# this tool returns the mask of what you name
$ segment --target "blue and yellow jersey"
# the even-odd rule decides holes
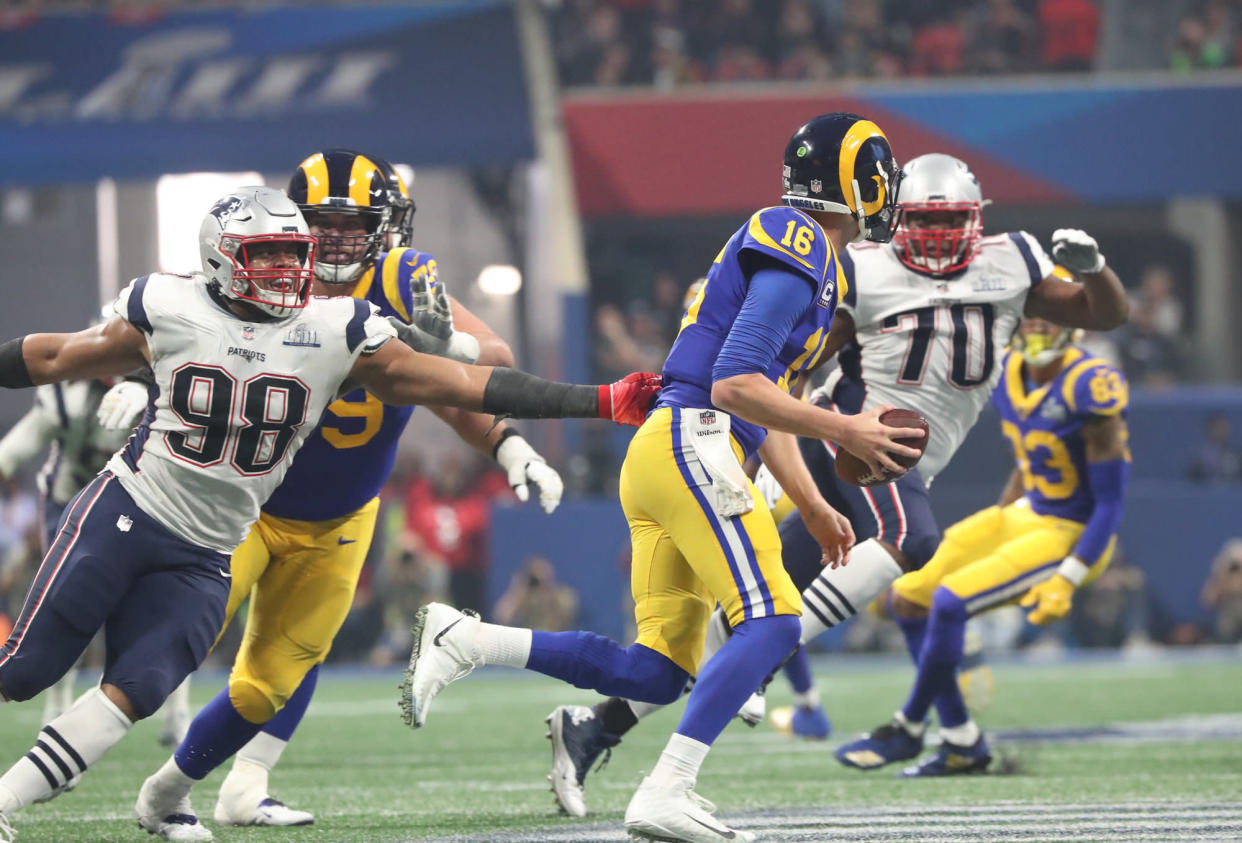
[[[769,207],[755,213],[730,239],[717,256],[704,283],[687,309],[676,340],[663,367],[664,385],[656,405],[709,409],[713,366],[746,297],[749,281],[744,265],[748,252],[775,259],[786,267],[806,277],[817,292],[813,304],[808,306],[765,375],[787,393],[801,374],[815,366],[822,355],[837,302],[846,292],[846,279],[832,247],[821,227],[805,213],[786,207]],[[765,429],[734,417],[731,430],[748,456],[754,453],[767,435]]]
[[[1082,433],[1083,425],[1093,417],[1126,414],[1128,407],[1128,385],[1123,374],[1105,361],[1090,356],[1082,349],[1070,347],[1066,352],[1062,369],[1049,383],[1035,387],[1026,381],[1021,353],[1009,351],[1003,359],[1002,378],[992,397],[1002,419],[1002,430],[1013,446],[1027,497],[1036,513],[1085,523],[1091,515],[1095,503],[1087,481],[1086,445]]]
[[[279,517],[310,521],[322,521],[349,515],[377,495],[393,466],[399,439],[414,409],[410,406],[388,406],[359,387],[330,404],[292,464],[284,480],[262,508],[264,512]],[[384,316],[394,315],[409,323],[412,304],[410,280],[418,275],[437,271],[433,255],[410,248],[386,252],[358,282],[352,296],[376,304]]]

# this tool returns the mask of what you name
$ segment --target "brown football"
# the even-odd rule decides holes
[[[908,428],[921,428],[922,436],[897,439],[901,444],[918,449],[920,453],[918,457],[893,456],[894,461],[908,469],[917,464],[928,443],[930,429],[927,420],[914,411],[903,409],[892,409],[880,415],[879,420],[889,427]],[[887,470],[876,476],[862,459],[843,448],[839,448],[835,460],[837,476],[849,483],[860,486],[873,486],[890,482],[899,476]]]

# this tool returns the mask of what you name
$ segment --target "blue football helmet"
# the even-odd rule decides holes
[[[316,229],[328,215],[344,215],[357,218],[361,224],[357,233],[318,233],[320,246],[315,267],[316,277],[325,284],[342,285],[355,283],[373,266],[381,252],[387,249],[393,212],[387,178],[377,160],[354,150],[334,148],[315,153],[303,161],[291,176],[287,195],[297,204],[311,229]]]
[[[822,115],[811,120],[796,131],[787,144],[784,156],[782,203],[788,206],[809,211],[849,214],[859,222],[859,238],[886,244],[892,239],[897,220],[897,203],[901,174],[886,136],[876,124],[856,114],[840,112]]]

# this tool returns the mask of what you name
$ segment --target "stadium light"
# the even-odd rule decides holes
[[[162,176],[157,182],[158,260],[161,271],[172,272],[185,272],[198,270],[200,266],[198,231],[204,216],[215,200],[241,186],[252,185],[264,185],[264,179],[257,171],[232,173],[206,172]]]
[[[521,287],[522,283],[521,272],[515,267],[510,265],[488,265],[481,270],[478,279],[478,286],[483,293],[495,296],[508,296],[516,294]]]

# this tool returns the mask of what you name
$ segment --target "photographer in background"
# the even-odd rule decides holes
[[[1212,639],[1218,643],[1229,644],[1242,643],[1242,538],[1233,538],[1226,542],[1213,562],[1211,571],[1201,594],[1201,600],[1204,606],[1214,612],[1211,628]]]
[[[562,631],[573,628],[577,618],[579,599],[573,587],[557,582],[554,567],[548,559],[536,556],[529,558],[521,569],[514,573],[508,588],[495,605],[493,612],[494,621],[501,624],[522,626],[547,631]]]

